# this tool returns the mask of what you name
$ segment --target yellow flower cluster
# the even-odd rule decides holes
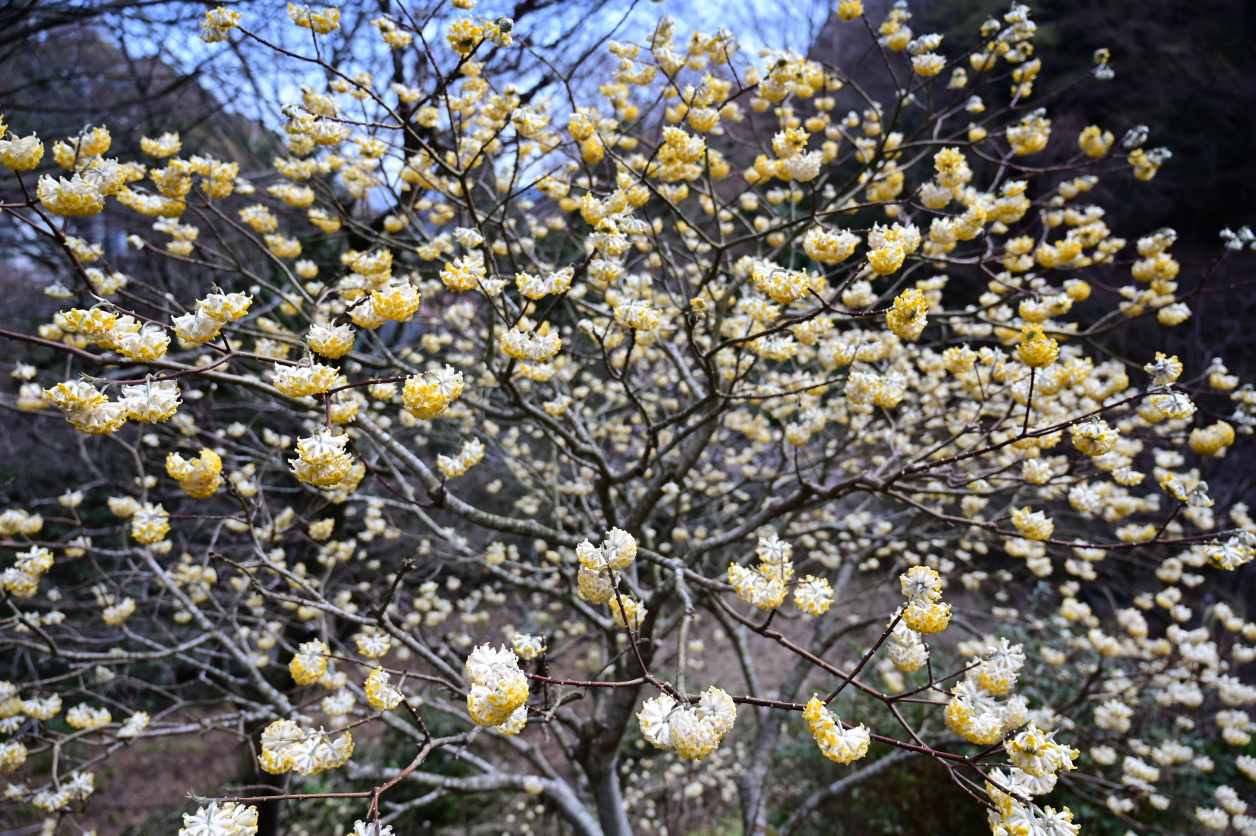
[[[470,689],[467,699],[468,712],[475,723],[481,726],[499,726],[509,721],[516,710],[522,708],[528,700],[528,682],[518,665],[518,657],[509,649],[502,647],[495,650],[488,644],[477,647],[466,659],[466,676]]]
[[[85,381],[66,381],[43,391],[44,398],[58,406],[64,413],[67,421],[84,433],[95,435],[116,432],[127,420],[129,413],[126,403],[109,401],[107,396]]]
[[[939,601],[943,592],[941,578],[935,570],[927,566],[914,566],[900,577],[903,595],[908,598],[907,606],[902,610],[902,621],[909,628],[917,633],[928,634],[942,632],[948,626],[951,615],[950,605]]]
[[[336,769],[347,763],[355,748],[350,732],[346,732],[334,741],[324,732],[309,732],[290,720],[278,720],[270,724],[261,734],[262,752],[258,760],[262,769],[271,774],[281,774],[292,771],[307,778],[327,770]]]
[[[794,592],[795,602],[801,611],[809,615],[816,616],[823,615],[833,603],[834,593],[828,579],[808,574],[797,586]]]
[[[354,640],[361,655],[372,659],[379,658],[387,654],[391,646],[390,636],[385,631],[373,626],[368,626],[354,636]]]
[[[639,630],[648,614],[648,610],[642,603],[631,597],[624,596],[612,598],[608,601],[614,623],[622,629],[633,631]]]
[[[72,727],[81,731],[89,731],[97,729],[108,724],[112,721],[111,713],[104,707],[93,708],[85,703],[81,703],[69,709],[66,714],[66,722]]]
[[[952,689],[952,695],[945,712],[945,722],[949,728],[970,742],[980,745],[990,745],[1002,739],[1005,734],[1023,725],[1029,716],[1027,700],[1022,696],[1014,694],[1001,703],[998,698],[1012,691],[1026,658],[1020,645],[1010,645],[1005,638],[993,646],[985,649],[987,654],[984,658],[974,658],[965,680]]]
[[[1036,369],[1045,368],[1055,362],[1059,353],[1059,347],[1055,340],[1045,335],[1041,326],[1036,324],[1023,325],[1020,341],[1017,348],[1017,356],[1026,366]]]
[[[39,546],[31,546],[28,550],[16,553],[16,564],[0,572],[0,588],[17,598],[28,599],[35,595],[39,582],[43,576],[52,566],[54,562],[53,554],[47,549]]]
[[[152,545],[163,541],[170,529],[169,522],[169,515],[160,504],[154,505],[146,502],[131,514],[130,533],[135,540],[146,545]]]
[[[173,318],[172,325],[179,338],[188,344],[197,345],[204,343],[216,337],[227,322],[238,320],[246,314],[253,299],[248,294],[238,293],[225,294],[216,292],[199,301],[196,310]]]
[[[437,467],[447,478],[454,478],[464,475],[468,469],[479,463],[483,458],[485,450],[484,444],[477,439],[472,439],[463,443],[458,453],[453,457],[442,455],[438,456]]]
[[[679,704],[667,694],[645,700],[641,711],[636,715],[644,738],[658,749],[675,751],[677,755],[688,760],[702,760],[718,748],[723,736],[733,728],[736,720],[736,706],[731,697],[721,689],[712,686],[701,694],[695,705]]]
[[[736,563],[730,564],[728,571],[728,581],[734,588],[739,599],[760,609],[774,609],[780,606],[786,594],[787,585],[793,576],[792,546],[773,534],[759,539],[756,551],[760,563],[752,569]]]
[[[1073,759],[1079,757],[1079,752],[1055,742],[1055,732],[1043,733],[1031,721],[1025,729],[1006,742],[1005,748],[1013,765],[1031,776],[1040,777],[1074,769]]]
[[[299,645],[297,654],[295,654],[289,664],[289,671],[294,681],[299,685],[310,685],[319,681],[328,670],[328,655],[330,651],[325,642],[318,640],[313,640]]]
[[[377,667],[367,678],[364,684],[364,689],[369,705],[379,711],[385,711],[394,709],[400,704],[403,698],[399,690],[393,686],[389,684],[389,674],[381,667]]]
[[[517,360],[528,360],[542,362],[550,360],[561,350],[562,341],[557,331],[552,330],[549,323],[545,321],[534,331],[526,331],[517,327],[502,333],[499,340],[503,352],[508,356]]]
[[[198,458],[188,460],[176,452],[169,453],[166,460],[167,473],[179,482],[183,491],[194,498],[203,499],[213,496],[221,484],[222,459],[216,452],[207,448],[203,448]]]
[[[408,377],[403,388],[403,400],[406,410],[416,418],[423,420],[431,420],[441,415],[455,399],[461,395],[463,388],[463,375],[447,364],[444,369]]]
[[[341,373],[335,367],[323,365],[315,362],[305,364],[276,367],[273,373],[274,387],[288,397],[298,398],[326,392],[336,383]]]
[[[1014,525],[1025,539],[1033,541],[1042,541],[1050,538],[1054,530],[1054,522],[1041,511],[1030,511],[1029,507],[1024,507],[1020,509],[1012,511],[1011,518]]]
[[[886,315],[887,328],[902,339],[913,340],[920,336],[927,324],[928,301],[920,290],[911,287],[895,298],[893,305]]]
[[[318,354],[333,359],[339,359],[349,352],[353,348],[355,337],[354,331],[347,325],[329,325],[322,323],[314,323],[307,334],[307,340],[312,350]]]
[[[871,739],[867,727],[862,724],[856,727],[847,727],[837,716],[827,709],[819,697],[814,694],[807,704],[803,713],[803,717],[821,753],[830,760],[843,764],[849,764],[864,757],[867,753]]]
[[[11,140],[5,139],[0,139],[0,163],[16,171],[27,171],[36,167],[42,159],[44,150],[43,143],[33,134],[26,137],[15,137]]]
[[[354,463],[353,457],[343,450],[349,439],[347,435],[334,435],[328,430],[323,430],[312,436],[300,439],[297,446],[298,459],[289,459],[292,472],[303,482],[323,488],[332,488],[350,476]]]

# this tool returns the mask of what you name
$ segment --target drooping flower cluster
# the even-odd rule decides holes
[[[1021,695],[1012,695],[1002,702],[997,698],[1009,694],[1025,661],[1025,657],[1020,645],[1010,645],[1006,639],[1001,639],[997,645],[987,649],[988,655],[983,658],[974,658],[963,681],[954,687],[945,712],[945,722],[949,728],[970,742],[980,745],[990,745],[1000,740],[1008,733],[1024,724],[1029,717],[1027,700]]]
[[[940,602],[942,594],[942,581],[936,570],[926,566],[914,566],[900,577],[902,592],[908,600],[902,611],[902,621],[909,628],[917,633],[928,634],[937,633],[946,629],[951,616],[950,604]]]
[[[761,609],[775,609],[783,602],[789,581],[793,578],[792,546],[774,534],[760,539],[755,553],[761,562],[751,570],[736,563],[729,565],[728,580],[735,588],[738,598]]]
[[[0,575],[0,588],[17,598],[28,599],[34,596],[41,578],[52,567],[54,560],[52,552],[41,546],[31,546],[30,548],[16,554],[16,561],[14,565],[5,569]]]
[[[821,752],[827,759],[843,764],[849,764],[864,757],[867,753],[871,739],[868,729],[862,724],[855,727],[849,727],[824,706],[826,705],[814,694],[807,704],[803,713],[803,717]]]
[[[255,805],[242,805],[231,802],[222,803],[211,802],[207,807],[200,807],[195,814],[183,814],[184,827],[179,830],[179,836],[255,836],[258,832],[258,811]]]
[[[605,533],[605,539],[599,548],[586,539],[576,547],[576,556],[580,565],[577,574],[578,590],[581,598],[595,604],[610,602],[617,619],[622,619],[617,603],[611,600],[615,597],[614,574],[632,564],[636,557],[637,547],[635,538],[627,532],[617,528],[613,528]],[[631,600],[625,604],[631,614],[638,612],[639,604]]]
[[[259,760],[262,769],[271,774],[281,774],[292,771],[307,778],[327,770],[338,769],[346,764],[354,751],[352,735],[348,732],[333,740],[323,731],[307,731],[291,720],[276,720],[263,730],[260,741],[262,750]]]
[[[453,457],[442,455],[437,458],[438,469],[448,478],[454,478],[464,475],[469,469],[477,464],[484,458],[485,446],[479,439],[471,439],[464,442],[457,454]]]
[[[695,704],[681,704],[667,694],[645,700],[641,711],[636,715],[644,738],[658,749],[673,750],[681,757],[688,760],[702,760],[717,748],[724,734],[732,729],[736,720],[736,706],[730,696],[721,689],[712,686],[702,693]]]
[[[226,324],[244,317],[253,301],[249,294],[216,292],[199,301],[195,310],[173,318],[172,325],[179,338],[186,343],[193,345],[200,345],[218,336]]]
[[[175,451],[167,455],[166,466],[168,474],[179,482],[183,491],[194,498],[203,499],[213,496],[222,482],[221,474],[222,468],[222,458],[214,451],[205,447],[197,458],[188,460]]]
[[[367,677],[364,688],[369,704],[377,710],[384,711],[395,709],[401,702],[404,696],[395,687],[389,684],[389,675],[382,667],[378,667]]]

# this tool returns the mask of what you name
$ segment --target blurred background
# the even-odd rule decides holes
[[[1183,281],[1201,275],[1220,252],[1219,230],[1256,224],[1256,48],[1256,3],[1245,0],[1042,0],[1031,5],[1043,69],[1034,94],[1041,97],[1088,72],[1095,49],[1110,48],[1115,79],[1079,85],[1051,107],[1050,115],[1061,139],[1093,123],[1119,136],[1138,124],[1150,128],[1148,147],[1167,146],[1174,155],[1149,184],[1112,176],[1094,194],[1113,233],[1132,241],[1165,225],[1176,229]],[[140,136],[178,130],[188,150],[240,161],[243,176],[266,170],[280,148],[278,108],[305,83],[318,83],[296,67],[276,67],[248,42],[209,47],[194,37],[206,6],[166,0],[9,1],[0,3],[0,112],[16,133],[38,132],[48,142],[92,124],[108,124],[118,156],[136,160]],[[540,95],[555,84],[554,72],[580,68],[585,83],[596,83],[605,54],[602,38],[613,28],[617,39],[638,41],[661,13],[676,17],[679,30],[731,28],[752,58],[763,47],[788,47],[859,76],[880,61],[866,33],[838,23],[828,3],[805,0],[671,0],[661,3],[625,0],[484,0],[474,12],[516,19],[518,32],[549,64],[516,51],[509,57],[524,89]],[[1230,269],[1214,283],[1215,293],[1195,297],[1192,320],[1168,332],[1148,320],[1122,332],[1113,348],[1128,356],[1142,356],[1141,340],[1178,354],[1196,373],[1217,356],[1246,381],[1256,374],[1256,279]],[[985,833],[985,823],[970,803],[922,762],[856,789],[832,810],[832,833]],[[204,751],[171,752],[137,749],[129,766],[135,780],[106,776],[119,791],[100,803],[100,833],[174,833],[179,792],[153,792],[154,786],[228,780],[210,742]],[[31,331],[59,306],[42,291],[66,269],[12,223],[0,223],[0,328]],[[65,481],[61,467],[75,467],[75,451],[67,449],[65,463],[30,467],[31,437],[57,418],[13,420],[0,417],[0,508],[23,497],[56,495]],[[1003,0],[916,0],[910,6],[914,31],[945,33],[941,53],[952,55],[975,46],[982,21],[1008,9]],[[1227,465],[1207,477],[1222,507],[1253,494],[1256,464],[1251,444],[1239,443]],[[117,268],[130,274],[125,235],[137,230],[135,219],[110,210],[89,220],[79,233],[104,244]],[[226,3],[246,14],[245,24],[280,43],[295,36],[281,3]],[[389,8],[389,0],[349,0],[344,6],[344,28],[350,34]],[[468,812],[453,804],[436,824],[458,829]],[[782,768],[812,769],[814,747],[807,746]],[[891,0],[864,0],[874,26],[892,6]],[[734,833],[738,823],[710,823],[706,833]],[[27,832],[6,829],[0,814],[0,836]],[[352,61],[350,55],[331,55],[331,62]]]

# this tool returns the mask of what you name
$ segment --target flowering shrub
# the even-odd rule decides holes
[[[2,129],[3,215],[59,252],[72,277],[49,288],[65,307],[34,333],[0,331],[22,349],[6,405],[46,424],[68,420],[88,468],[55,502],[0,512],[7,677],[0,685],[0,769],[17,773],[4,798],[54,815],[48,833],[83,809],[101,763],[138,739],[231,730],[263,775],[262,793],[203,799],[181,834],[257,834],[260,803],[277,800],[298,820],[321,798],[371,836],[449,794],[523,793],[498,824],[527,834],[544,815],[585,836],[684,827],[687,811],[737,809],[747,834],[804,828],[825,800],[909,757],[935,762],[1000,836],[1077,834],[1086,815],[1156,832],[1256,831],[1246,800],[1256,691],[1235,670],[1256,658],[1256,623],[1245,620],[1227,576],[1254,557],[1256,526],[1241,503],[1217,508],[1204,478],[1255,423],[1256,396],[1218,360],[1196,369],[1144,343],[1120,357],[1110,335],[1140,320],[1157,333],[1189,320],[1192,300],[1253,235],[1226,231],[1218,258],[1198,280],[1180,283],[1172,230],[1113,232],[1088,196],[1101,177],[1133,190],[1169,158],[1138,129],[1061,135],[1036,89],[1035,27],[1023,5],[983,24],[977,51],[948,55],[941,35],[913,33],[905,3],[872,22],[858,0],[837,3],[840,25],[867,29],[894,100],[878,103],[841,68],[776,50],[747,57],[730,31],[682,34],[671,17],[604,43],[614,62],[595,96],[570,81],[539,97],[493,66],[519,44],[512,20],[457,16],[474,0],[453,0],[454,16],[403,8],[345,32],[340,9],[288,8],[310,39],[299,53],[267,42],[241,10],[210,10],[200,36],[210,44],[244,38],[327,78],[283,106],[285,147],[266,174],[191,152],[173,132],[138,139],[143,157],[114,159],[107,125],[55,140],[24,124]],[[152,275],[123,276],[83,221],[117,204]],[[773,781],[772,754],[788,735],[808,735],[826,762],[789,787]],[[385,58],[397,73],[388,85],[330,55]],[[1102,49],[1089,76],[1112,76]]]

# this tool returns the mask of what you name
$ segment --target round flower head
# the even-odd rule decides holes
[[[26,762],[28,751],[24,744],[19,741],[8,741],[0,745],[0,772],[12,772],[17,770]]]
[[[1005,743],[1005,748],[1013,765],[1032,776],[1041,776],[1074,769],[1073,759],[1079,756],[1079,752],[1068,748],[1054,741],[1054,733],[1043,733],[1031,722],[1024,730]]]
[[[984,658],[976,669],[970,669],[967,675],[969,679],[976,678],[983,688],[993,694],[1005,694],[1014,688],[1020,671],[1025,664],[1025,655],[1020,644],[1013,645],[1005,638],[1001,638],[996,646],[990,649],[989,655]]]
[[[64,216],[78,216],[95,215],[103,209],[105,197],[96,185],[76,173],[71,179],[41,176],[37,185],[37,196],[44,208],[55,215]]]
[[[293,473],[303,482],[321,487],[331,487],[339,484],[349,476],[354,466],[353,457],[343,450],[349,439],[344,435],[333,435],[329,430],[323,430],[313,436],[300,439],[297,447],[298,459],[288,459]]]
[[[170,528],[168,520],[170,515],[160,506],[146,503],[132,514],[130,527],[132,538],[143,544],[153,544],[162,541]]]
[[[543,638],[521,633],[515,633],[511,638],[512,645],[519,657],[525,660],[531,660],[535,658],[546,650]]]
[[[341,358],[352,349],[355,337],[354,332],[348,325],[327,325],[316,322],[310,329],[307,335],[307,340],[312,350],[320,355],[333,359]]]
[[[253,298],[247,294],[239,293],[226,294],[216,291],[198,302],[198,309],[206,314],[224,322],[237,320],[245,316]]]
[[[959,696],[954,696],[947,704],[944,715],[944,721],[947,727],[970,742],[979,745],[988,746],[1002,739],[1004,724],[1003,717],[997,709],[972,702]]]
[[[1192,429],[1189,438],[1188,443],[1192,451],[1202,456],[1216,456],[1221,451],[1233,444],[1235,439],[1235,432],[1233,426],[1224,421],[1218,421],[1209,427]]]
[[[144,384],[123,386],[119,403],[125,407],[129,418],[145,423],[156,423],[167,420],[174,415],[181,402],[177,381],[173,380],[149,381]]]
[[[179,482],[185,493],[196,498],[207,498],[213,495],[221,484],[222,459],[212,450],[204,448],[196,459],[187,460],[177,452],[168,453],[166,464],[168,474]]]
[[[937,571],[927,566],[918,565],[912,567],[900,576],[902,594],[910,600],[918,600],[930,603],[940,600],[942,593],[942,581]]]
[[[920,600],[914,600],[909,602],[903,613],[903,622],[911,629],[918,633],[931,634],[944,631],[948,626],[951,614],[950,605],[945,603],[930,603]]]
[[[142,711],[136,712],[123,723],[116,734],[119,739],[129,739],[137,737],[146,729],[150,721],[150,715]]]
[[[886,315],[887,326],[891,332],[903,339],[914,340],[920,336],[927,324],[928,303],[921,291],[911,287],[899,295]]]
[[[198,309],[197,311],[181,315],[173,318],[172,322],[176,335],[186,343],[193,345],[200,345],[218,336],[221,332],[225,321]]]
[[[402,702],[402,694],[394,687],[389,684],[389,674],[384,671],[382,667],[377,667],[367,678],[364,687],[369,704],[378,711],[385,711],[395,709]]]
[[[122,335],[117,341],[116,348],[119,352],[130,359],[142,362],[147,362],[158,359],[166,353],[170,340],[164,329],[154,325],[146,325],[136,331]]]
[[[618,599],[612,598],[608,603],[610,607],[613,619],[620,628],[636,630],[640,628],[647,614],[647,608],[636,600],[629,597],[623,597],[622,602]]]
[[[762,609],[774,609],[780,606],[784,599],[787,591],[786,582],[780,578],[768,575],[759,570],[751,570],[736,564],[730,564],[728,571],[729,583],[733,586],[739,599]]]
[[[528,698],[527,679],[518,667],[518,657],[510,650],[504,647],[494,650],[487,644],[475,649],[468,657],[466,664],[466,673],[471,689],[468,695],[468,711],[474,721],[480,726],[497,726],[507,722],[516,709],[525,704]]]
[[[443,371],[430,372],[407,378],[403,392],[403,400],[405,407],[413,416],[422,420],[430,420],[440,415],[448,408],[449,404],[461,394],[463,386],[463,377],[461,372],[457,372],[447,364]]]
[[[66,714],[66,722],[75,729],[82,730],[94,730],[111,722],[111,713],[103,707],[94,708],[83,702],[69,709]]]
[[[891,660],[897,669],[903,672],[909,673],[919,669],[929,660],[928,650],[918,634],[901,621],[894,628],[889,638],[887,649]]]
[[[731,697],[724,691],[712,685],[701,694],[694,713],[700,718],[709,723],[717,735],[722,736],[732,729],[735,723],[737,714],[736,706]]]
[[[620,570],[627,568],[635,559],[637,548],[636,540],[627,532],[617,528],[613,528],[606,532],[606,539],[601,546],[601,553],[607,564],[611,569]]]
[[[289,670],[294,680],[299,685],[308,685],[316,683],[327,672],[329,650],[326,644],[319,640],[299,644],[298,651],[289,664]]]
[[[263,770],[271,774],[281,774],[291,770],[293,766],[292,758],[295,744],[305,739],[308,734],[292,720],[277,720],[268,725],[262,732],[260,740],[262,754],[259,759]]]
[[[604,604],[614,597],[614,587],[608,572],[592,570],[582,565],[577,572],[578,592],[581,599],[593,604]]]
[[[870,268],[879,275],[889,275],[895,272],[902,266],[906,254],[901,244],[897,242],[888,242],[870,251],[867,256]]]
[[[852,255],[860,240],[856,235],[844,230],[830,230],[817,226],[809,230],[803,239],[804,249],[810,258],[821,263],[832,264],[840,263]]]
[[[313,734],[290,746],[292,770],[303,776],[309,777],[326,770],[339,768],[349,761],[354,747],[351,735],[347,732],[335,741],[329,740],[321,730],[318,734]]]
[[[381,291],[372,291],[371,302],[375,313],[385,320],[403,322],[408,321],[418,309],[420,304],[420,297],[418,292],[411,286],[407,284],[400,284],[387,287]]]
[[[1022,330],[1021,339],[1017,349],[1017,356],[1026,365],[1032,368],[1044,368],[1054,363],[1059,353],[1058,343],[1045,335],[1040,325],[1025,325]]]
[[[353,637],[361,655],[372,659],[381,657],[387,654],[391,645],[391,640],[388,634],[375,628],[368,627]]]
[[[664,694],[645,700],[641,711],[636,715],[644,738],[657,748],[666,750],[672,748],[671,728],[669,722],[671,715],[677,708],[677,702],[671,697]]]
[[[819,274],[812,275],[806,271],[798,271],[781,268],[769,262],[754,265],[752,277],[756,287],[777,303],[788,304],[809,295],[813,290],[817,291],[824,290],[823,277]]]
[[[35,134],[22,138],[15,138],[11,140],[0,140],[0,162],[7,167],[17,171],[27,171],[36,167],[42,159],[44,151],[44,145]]]
[[[1196,411],[1194,403],[1183,393],[1173,390],[1166,386],[1160,390],[1148,396],[1148,400],[1164,418],[1178,420],[1190,418]]]
[[[795,589],[795,601],[801,611],[810,615],[817,616],[826,613],[833,601],[834,593],[827,579],[808,575]]]
[[[1079,451],[1086,455],[1094,457],[1100,456],[1112,451],[1115,447],[1118,439],[1117,432],[1109,427],[1103,420],[1096,417],[1089,421],[1073,425],[1071,429],[1072,441]]]
[[[1014,510],[1011,515],[1013,524],[1026,539],[1034,541],[1042,541],[1050,538],[1054,530],[1054,525],[1051,519],[1046,517],[1044,512],[1040,511],[1031,512],[1028,506],[1018,510]]]
[[[720,740],[713,723],[704,721],[692,709],[685,707],[673,713],[669,721],[672,748],[680,757],[691,760],[702,760],[718,746]]]
[[[340,373],[336,368],[315,363],[308,365],[278,367],[273,373],[274,385],[281,393],[290,397],[302,397],[328,391],[334,384]]]

